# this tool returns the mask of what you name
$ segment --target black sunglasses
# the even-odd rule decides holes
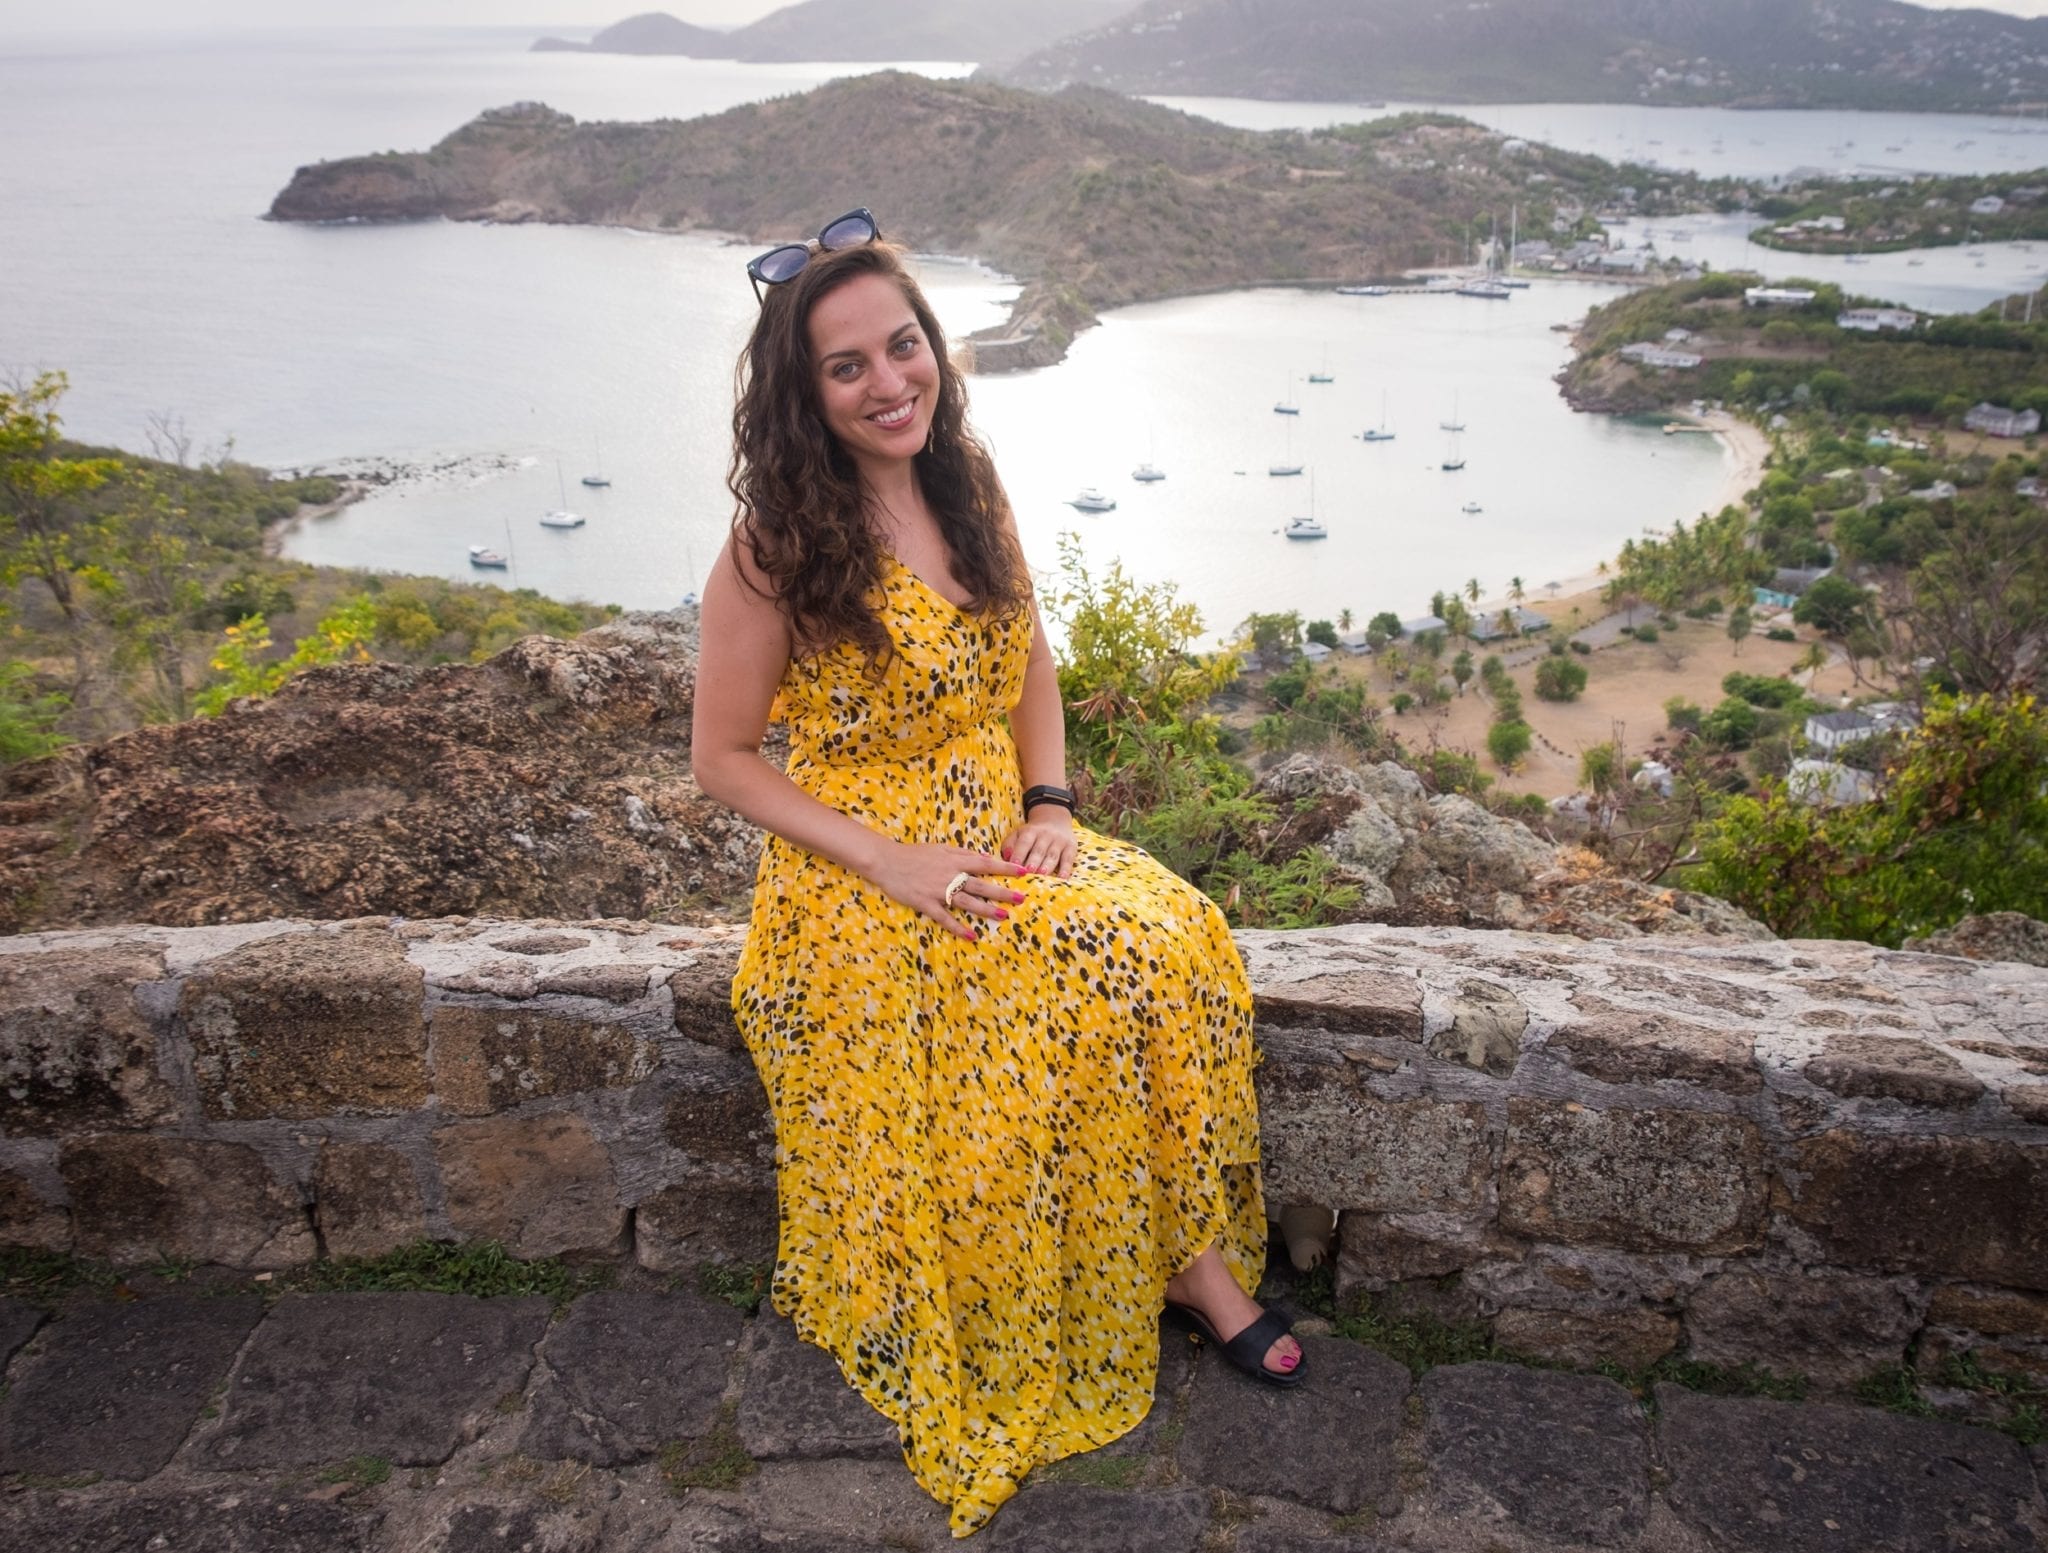
[[[837,218],[823,228],[814,242],[785,244],[772,249],[748,262],[747,271],[759,302],[764,301],[762,287],[786,283],[800,273],[815,252],[837,252],[877,241],[881,236],[877,223],[869,210],[863,206]]]

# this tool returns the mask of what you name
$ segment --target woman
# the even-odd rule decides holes
[[[966,424],[966,390],[924,296],[863,210],[749,265],[763,307],[740,364],[732,474],[738,513],[704,592],[691,751],[700,787],[768,831],[733,1011],[766,1086],[776,1127],[781,1236],[772,1300],[899,1429],[909,1467],[963,1536],[982,1526],[1034,1466],[1107,1443],[1142,1420],[1152,1401],[1162,1296],[1247,1371],[1280,1385],[1301,1378],[1301,1353],[1281,1319],[1252,1302],[1264,1258],[1248,988],[1217,908],[1139,850],[1075,826],[1064,780],[1064,711],[1008,504],[987,454]],[[770,717],[787,719],[792,748],[786,776],[759,753]]]

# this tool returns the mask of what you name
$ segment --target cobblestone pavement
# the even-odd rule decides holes
[[[0,1546],[38,1553],[822,1553],[943,1548],[945,1515],[909,1481],[889,1428],[784,1321],[679,1292],[590,1292],[554,1315],[546,1299],[405,1293],[289,1294],[268,1303],[240,1286],[72,1304],[60,1315],[0,1299]],[[2042,1548],[2048,1453],[1986,1429],[1845,1405],[1709,1397],[1664,1385],[1649,1410],[1608,1379],[1490,1362],[1440,1367],[1423,1376],[1352,1342],[1307,1335],[1312,1377],[1298,1393],[1263,1389],[1170,1334],[1153,1414],[1128,1438],[1038,1475],[975,1542],[987,1549],[1200,1553],[1532,1553],[1618,1548],[1660,1553],[1981,1553]]]

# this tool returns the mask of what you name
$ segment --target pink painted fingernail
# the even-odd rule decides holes
[[[1015,904],[1023,902],[1026,898],[1024,894],[1020,892],[1013,891],[1011,894],[1011,903]]]
[[[1009,913],[999,908],[995,912],[995,916],[997,920],[1008,920]]]

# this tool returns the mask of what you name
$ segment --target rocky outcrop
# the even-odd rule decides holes
[[[1361,891],[1356,919],[1396,924],[1443,924],[1520,928],[1587,938],[1629,938],[1653,933],[1769,940],[1770,931],[1724,901],[1691,892],[1647,886],[1614,874],[1591,852],[1547,843],[1518,822],[1495,815],[1461,794],[1430,795],[1414,772],[1389,761],[1360,769],[1315,755],[1297,752],[1263,773],[1254,791],[1290,812],[1283,851],[1315,845],[1336,864],[1342,879]]]
[[[2016,912],[1996,912],[1964,918],[1949,929],[1907,941],[1902,947],[1928,953],[1957,955],[1972,959],[2012,961],[2037,966],[2048,966],[2048,924]]]
[[[299,675],[269,700],[234,702],[221,717],[148,727],[7,774],[0,801],[0,930],[119,921],[176,924],[258,921],[286,914],[339,919],[371,913],[422,916],[479,910],[535,916],[672,916],[745,901],[758,852],[758,832],[701,795],[689,775],[689,725],[695,679],[695,610],[629,615],[570,640],[527,637],[482,664],[416,668],[382,663],[326,667]]]

